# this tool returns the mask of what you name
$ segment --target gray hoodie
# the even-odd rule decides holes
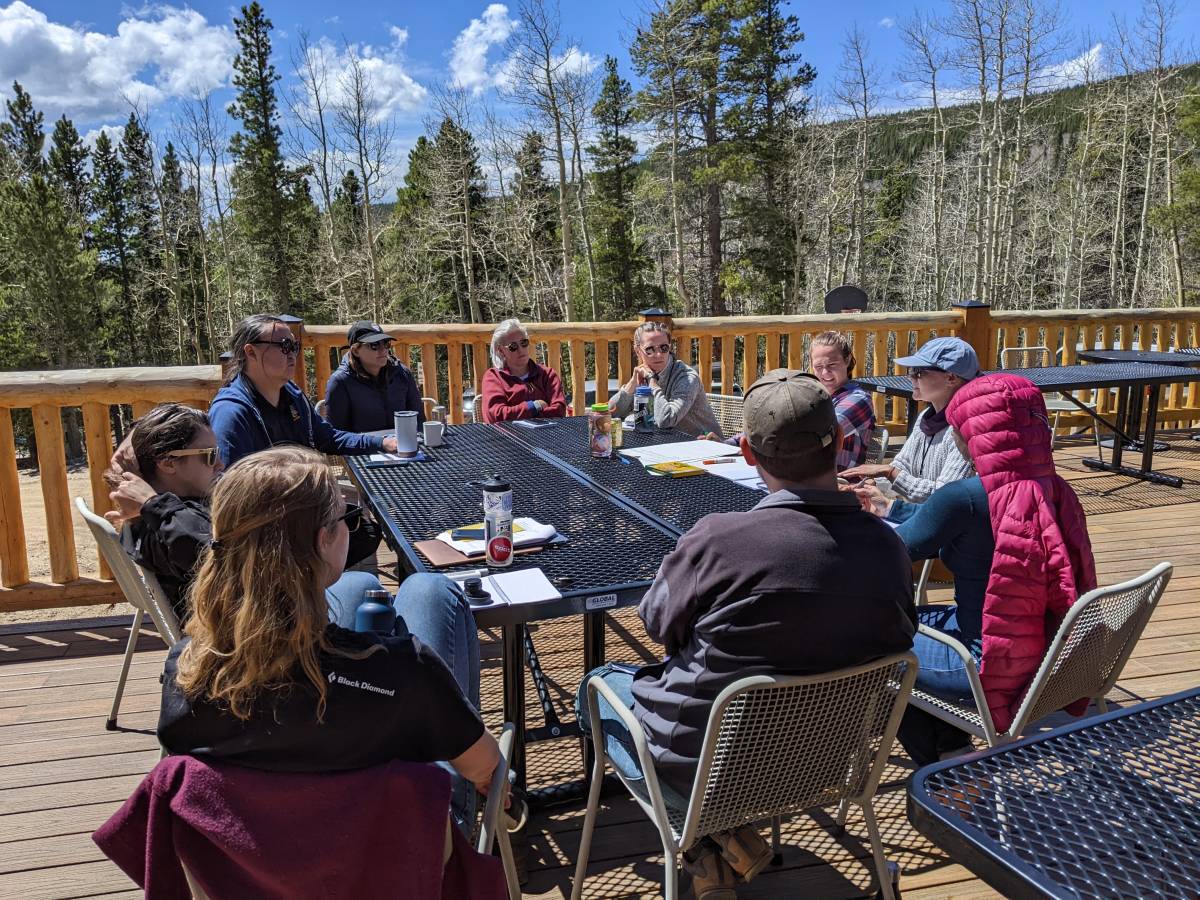
[[[672,428],[694,436],[699,436],[712,432],[724,437],[714,414],[706,398],[704,388],[697,373],[686,364],[672,355],[668,364],[651,386],[653,390],[653,414],[656,425],[660,428]],[[614,414],[625,417],[633,410],[633,396],[622,388],[612,400],[611,407]]]

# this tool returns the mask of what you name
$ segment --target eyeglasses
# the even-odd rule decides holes
[[[362,516],[363,510],[361,506],[353,504],[347,504],[343,514],[332,521],[329,526],[336,525],[340,520],[345,522],[350,533],[356,532],[362,522]]]
[[[193,456],[203,456],[202,460],[205,465],[211,467],[215,465],[218,457],[218,449],[215,447],[207,448],[193,448],[174,451],[170,451],[164,454],[164,458],[173,458]]]
[[[660,345],[650,345],[642,348],[643,352],[648,355],[668,354],[671,348],[669,343],[665,343]]]
[[[507,350],[510,352],[516,352],[519,348],[523,349],[528,348],[530,341],[528,338],[524,338],[517,341],[511,342],[506,345]]]
[[[934,367],[916,367],[909,369],[908,375],[912,379],[918,380],[931,373],[945,374],[944,370]]]
[[[270,345],[278,347],[283,354],[288,355],[297,355],[300,349],[300,344],[292,338],[277,341],[269,340],[257,340],[249,342],[255,344]]]
[[[386,352],[391,350],[393,344],[390,340],[364,344],[367,349],[378,352],[382,350],[382,351]]]

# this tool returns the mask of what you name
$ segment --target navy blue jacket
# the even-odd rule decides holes
[[[326,389],[326,418],[336,428],[351,432],[367,432],[393,429],[394,423],[393,414],[398,411],[417,411],[419,427],[424,421],[424,410],[420,391],[410,370],[397,360],[390,360],[376,378],[357,374],[350,366],[348,353],[329,378]]]
[[[273,441],[255,403],[256,390],[243,374],[219,390],[208,412],[222,460],[227,467],[247,455],[272,447]],[[308,399],[294,383],[289,382],[280,390],[279,405],[290,405],[292,412],[292,426],[286,442],[307,446],[328,454],[355,455],[382,451],[383,439],[378,436],[345,432],[334,428],[316,413]]]

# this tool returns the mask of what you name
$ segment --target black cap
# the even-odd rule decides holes
[[[363,343],[370,344],[394,340],[378,325],[369,321],[360,321],[354,323],[350,328],[348,334],[348,342],[351,346],[356,343]]]

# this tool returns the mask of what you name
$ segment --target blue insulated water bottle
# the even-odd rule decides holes
[[[397,615],[392,603],[392,596],[385,590],[373,589],[365,592],[363,601],[356,610],[354,631],[367,633],[392,634]]]

